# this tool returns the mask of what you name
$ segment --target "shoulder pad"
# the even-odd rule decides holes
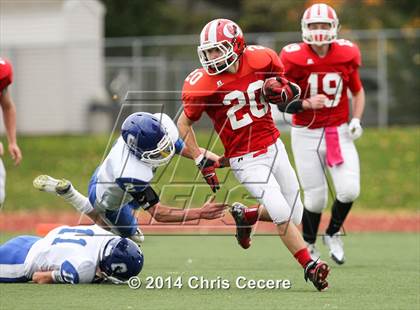
[[[153,177],[153,170],[151,166],[143,162],[137,158],[130,152],[128,148],[125,144],[121,137],[120,137],[117,142],[113,147],[111,151],[108,155],[104,162],[100,167],[98,171],[98,179],[102,174],[106,175],[105,179],[126,178],[130,178],[139,180],[146,183],[150,182]],[[109,172],[110,169],[112,169],[112,173]]]
[[[203,68],[201,68],[193,71],[187,76],[184,82],[182,93],[182,96],[195,97],[204,97],[212,95],[213,93],[217,91],[217,84],[215,80],[218,76],[211,76],[207,74]]]
[[[348,40],[343,39],[339,39],[334,42],[335,51],[334,55],[333,55],[337,62],[350,62],[356,66],[360,66],[361,64],[361,55],[358,45]]]
[[[272,49],[268,48],[258,45],[249,45],[245,50],[243,56],[246,60],[250,67],[251,67],[256,70],[262,69],[268,67],[266,66],[270,66],[273,61],[273,59],[278,58],[277,54]]]
[[[156,113],[152,115],[159,119],[161,123],[166,130],[170,137],[173,142],[175,144],[179,137],[179,132],[174,122],[167,114],[163,113]]]
[[[285,66],[287,64],[306,65],[307,57],[307,52],[306,54],[304,43],[294,43],[287,45],[281,50],[280,55],[281,60]]]

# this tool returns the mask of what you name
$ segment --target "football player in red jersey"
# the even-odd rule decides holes
[[[8,150],[15,164],[18,165],[22,158],[21,150],[17,144],[16,133],[16,110],[8,86],[13,82],[13,71],[10,62],[0,57],[0,104],[3,114],[3,119],[8,141]],[[6,172],[2,161],[0,158],[0,206],[5,201],[5,186]],[[0,156],[2,156],[4,152],[2,143],[0,141]]]
[[[300,199],[298,180],[289,160],[285,149],[271,115],[270,106],[262,94],[262,88],[265,80],[274,76],[282,76],[283,67],[278,56],[273,50],[260,46],[246,46],[242,31],[236,23],[226,19],[217,19],[208,23],[201,32],[198,53],[203,68],[194,70],[185,80],[182,95],[184,109],[178,121],[178,127],[185,144],[185,150],[194,160],[214,192],[219,186],[215,170],[218,164],[208,159],[199,150],[192,125],[199,120],[204,112],[209,116],[225,148],[225,158],[227,158],[235,176],[263,206],[248,208],[238,203],[234,204],[231,211],[237,225],[237,240],[244,249],[250,246],[251,227],[257,220],[272,221],[277,225],[279,234],[283,242],[305,270],[305,280],[311,280],[317,289],[321,291],[328,287],[327,276],[330,268],[324,262],[312,260],[305,243],[296,225],[301,222],[303,207]]]
[[[359,157],[353,141],[362,135],[361,119],[365,103],[365,96],[358,70],[361,64],[361,56],[358,46],[347,40],[337,39],[339,23],[335,10],[325,4],[314,4],[305,11],[301,22],[303,43],[287,45],[281,52],[280,56],[285,68],[286,77],[300,86],[303,94],[302,98],[311,98],[318,94],[324,94],[327,98],[321,106],[315,104],[312,109],[301,111],[293,115],[292,147],[298,174],[304,193],[303,235],[314,258],[319,257],[319,251],[314,248],[322,211],[327,206],[328,189],[325,171],[328,170],[331,176],[336,194],[330,222],[323,239],[330,251],[331,258],[340,265],[345,261],[343,245],[339,235],[339,231],[355,200],[359,196],[360,188]],[[352,94],[352,118],[349,124],[349,108],[348,89]]]

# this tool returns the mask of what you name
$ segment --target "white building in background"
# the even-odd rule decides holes
[[[104,58],[103,51],[105,6],[98,0],[56,0],[52,1],[38,0],[0,0],[0,56],[7,58],[12,62],[14,69],[14,80],[11,90],[17,109],[17,129],[19,134],[45,134],[76,133],[85,132],[90,128],[87,117],[89,104],[96,98],[104,96]]]

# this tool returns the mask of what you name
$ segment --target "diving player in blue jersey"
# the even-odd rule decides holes
[[[159,202],[159,197],[150,184],[156,167],[168,164],[175,153],[182,154],[183,142],[180,138],[176,125],[167,114],[152,114],[140,112],[128,116],[122,125],[121,134],[103,162],[98,167],[90,180],[87,197],[79,193],[70,182],[64,179],[58,180],[46,175],[38,176],[33,183],[36,189],[57,194],[73,205],[79,211],[86,214],[97,224],[123,237],[129,237],[137,242],[142,242],[144,237],[138,227],[137,221],[132,211],[141,208],[148,211],[158,222],[181,222],[202,219],[215,219],[223,216],[226,204],[213,202],[213,197],[200,208],[186,210],[165,206]],[[217,155],[203,149],[209,159],[213,157],[214,161],[218,160]]]

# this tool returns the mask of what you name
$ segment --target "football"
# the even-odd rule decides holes
[[[296,84],[290,82],[284,78],[280,77],[272,77],[267,79],[266,79],[263,85],[263,94],[266,100],[273,104],[286,103],[290,102],[300,97],[300,87]]]
[[[272,96],[279,95],[278,93],[273,90],[277,89],[281,89],[282,87],[282,83],[281,83],[278,81],[277,81],[276,77],[272,77],[265,80],[263,86],[263,93],[266,98]]]

